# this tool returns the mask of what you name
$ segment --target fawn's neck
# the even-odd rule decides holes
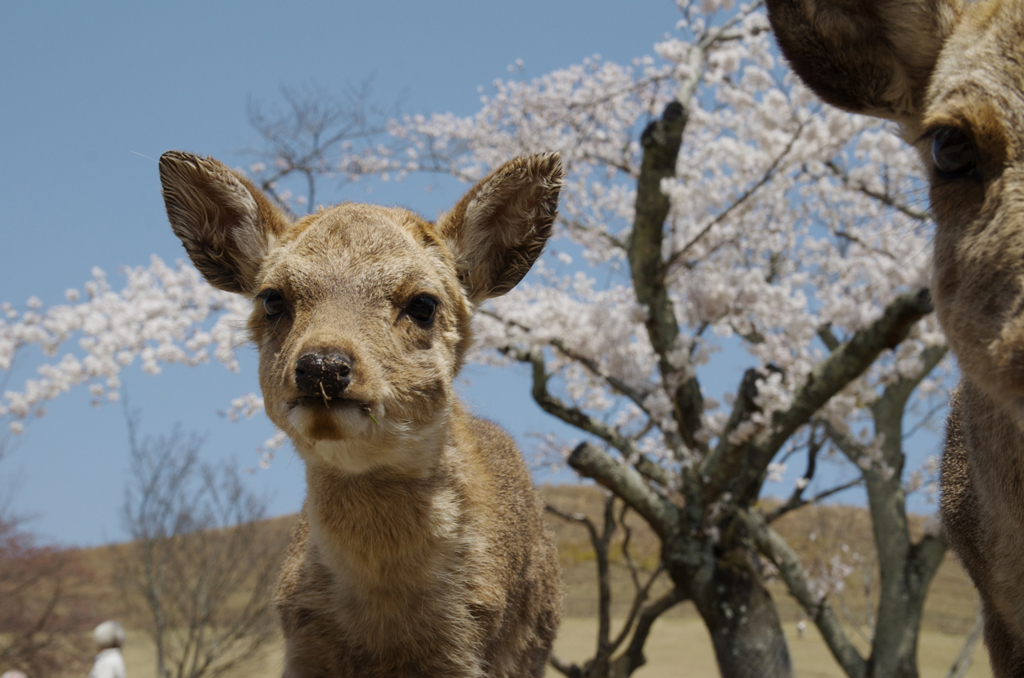
[[[455,483],[448,456],[442,452],[433,468],[426,474],[405,474],[391,470],[376,470],[360,474],[349,474],[323,463],[307,463],[308,495],[305,508],[310,524],[312,538],[323,564],[347,580],[357,582],[364,588],[402,589],[432,580],[437,570],[450,555],[463,530],[461,516],[462,494]]]

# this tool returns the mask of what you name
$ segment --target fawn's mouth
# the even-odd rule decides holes
[[[338,440],[359,438],[376,429],[379,425],[383,411],[379,405],[376,409],[368,402],[340,397],[327,398],[302,395],[288,402],[288,422],[305,437],[314,440]]]
[[[318,396],[301,396],[289,403],[289,408],[293,408],[297,406],[301,406],[313,408],[318,408],[336,409],[349,408],[369,410],[369,404],[357,400],[340,397]]]

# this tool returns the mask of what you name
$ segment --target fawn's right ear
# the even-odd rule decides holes
[[[255,185],[212,158],[204,158],[178,151],[168,151],[160,157],[159,168],[166,210],[174,233],[178,236],[195,266],[210,284],[225,291],[246,294],[255,294],[255,280],[265,256],[277,238],[287,230],[290,222]]]
[[[563,178],[562,163],[557,152],[515,158],[493,171],[472,188],[454,208],[439,219],[438,227],[455,259],[459,278],[472,304],[507,293],[524,277],[540,254],[552,232]]]
[[[768,16],[782,52],[800,78],[826,102],[849,111],[904,122],[913,122],[920,117],[929,80],[945,41],[954,30],[964,10],[963,0],[767,0]]]

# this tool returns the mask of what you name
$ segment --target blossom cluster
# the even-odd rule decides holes
[[[45,403],[79,385],[86,385],[96,402],[118,399],[121,371],[136,363],[148,374],[158,374],[165,364],[199,365],[216,359],[231,371],[238,371],[235,349],[246,341],[245,323],[250,309],[247,299],[211,288],[194,268],[181,262],[170,267],[154,255],[148,267],[124,268],[125,286],[115,291],[102,270],[95,268],[82,290],[70,289],[65,294],[68,303],[43,308],[40,299],[29,298],[23,311],[6,302],[0,320],[0,370],[10,373],[20,359],[39,360],[35,377],[27,379],[19,390],[5,390],[0,401],[0,417],[7,417],[9,430],[20,433],[26,419],[41,413]]]

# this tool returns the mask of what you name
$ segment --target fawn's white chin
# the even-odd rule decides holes
[[[425,426],[416,426],[393,420],[380,404],[370,406],[353,404],[333,407],[298,405],[291,408],[287,415],[288,422],[300,435],[294,438],[298,452],[308,460],[321,461],[347,473],[358,474],[375,469],[387,468],[416,475],[427,472],[435,463],[444,441],[446,415]]]

